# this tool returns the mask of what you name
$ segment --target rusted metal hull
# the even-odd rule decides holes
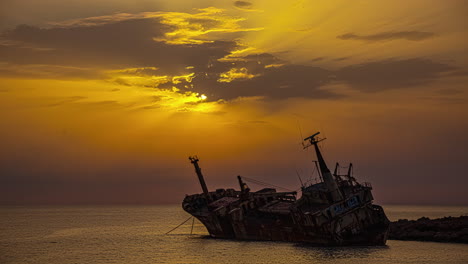
[[[335,217],[327,219],[319,213],[313,215],[302,212],[294,208],[293,204],[288,212],[265,213],[256,208],[243,209],[242,206],[220,207],[210,211],[208,205],[194,210],[189,203],[184,203],[183,208],[204,224],[211,237],[218,238],[242,240],[283,241],[325,246],[370,245],[385,245],[388,235],[389,221],[379,206],[368,204],[361,206]]]

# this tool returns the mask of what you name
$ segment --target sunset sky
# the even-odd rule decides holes
[[[319,131],[328,139],[321,146],[330,169],[337,161],[343,165],[353,162],[358,180],[372,182],[376,201],[385,204],[468,204],[468,0],[392,0],[227,1],[139,0],[1,0],[0,6],[0,204],[149,204],[181,202],[185,194],[202,192],[188,155],[198,155],[209,189],[233,187],[238,188],[235,176],[241,175],[293,189],[301,187],[295,171],[305,180],[317,177],[313,172],[314,152],[302,150],[301,138]],[[252,189],[262,188],[251,184]]]

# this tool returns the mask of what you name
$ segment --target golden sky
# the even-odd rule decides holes
[[[3,0],[0,4],[0,185],[0,204],[179,203],[186,193],[201,192],[187,156],[197,154],[209,188],[236,187],[236,175],[242,175],[294,189],[299,187],[296,170],[306,179],[312,178],[314,153],[302,150],[301,137],[320,131],[329,139],[322,146],[328,164],[353,162],[358,180],[372,182],[376,199],[383,203],[468,204],[467,184],[468,110],[468,0],[360,1],[337,0],[323,1],[260,1],[46,0]]]

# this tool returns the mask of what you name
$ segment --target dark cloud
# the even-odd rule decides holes
[[[238,97],[257,96],[263,96],[278,99],[294,97],[321,98],[335,98],[339,96],[324,89],[320,88],[332,81],[332,72],[318,67],[298,65],[285,65],[280,67],[263,68],[261,71],[251,71],[259,75],[250,79],[236,79],[226,83],[220,82],[216,79],[203,76],[194,79],[194,83],[196,87],[200,87],[200,91],[209,96],[221,99],[233,99]]]
[[[312,59],[311,58],[310,62],[314,62],[321,61],[325,59],[324,57],[317,57]]]
[[[391,59],[348,66],[334,71],[312,66],[286,64],[282,66],[266,68],[256,61],[250,62],[238,62],[233,65],[221,63],[211,69],[212,73],[201,72],[196,75],[193,82],[198,91],[203,93],[214,99],[231,99],[242,96],[263,96],[277,99],[294,97],[319,98],[340,98],[341,96],[323,88],[327,85],[335,81],[344,83],[356,90],[364,92],[375,92],[412,87],[428,83],[444,76],[449,76],[459,69],[449,65],[422,58],[412,58],[403,60]],[[239,78],[227,83],[219,82],[219,74],[223,71],[227,71],[231,66],[248,69],[249,73],[256,77],[250,78]],[[270,58],[269,63],[283,62]],[[184,89],[182,84],[179,88]],[[268,57],[263,55],[264,59]]]
[[[368,35],[360,35],[352,33],[344,34],[336,37],[343,40],[359,40],[372,42],[373,41],[386,41],[390,40],[403,39],[413,41],[421,41],[435,36],[435,34],[431,32],[413,31],[401,31],[397,32],[384,32]]]
[[[341,69],[336,72],[337,80],[347,83],[353,88],[365,92],[376,92],[391,89],[402,88],[424,84],[439,78],[444,74],[457,70],[455,67],[448,65],[421,58],[414,58],[403,60],[386,60],[348,66]]]
[[[234,6],[235,6],[242,9],[250,9],[252,7],[252,3],[245,1],[236,1],[234,2]]]
[[[281,60],[275,56],[271,54],[267,53],[261,53],[257,54],[253,54],[242,57],[243,60],[248,61],[252,61],[256,63],[260,62],[262,65],[269,64],[281,63],[285,62]]]
[[[63,98],[54,102],[48,104],[45,106],[50,107],[60,106],[62,105],[71,103],[76,102],[83,99],[85,99],[88,97],[78,96],[72,96],[64,98]]]
[[[210,60],[220,58],[228,54],[237,45],[233,42],[217,41],[196,45],[170,45],[163,42],[154,41],[153,38],[160,37],[172,29],[160,23],[159,19],[153,18],[149,19],[135,19],[106,24],[91,26],[63,27],[44,29],[31,26],[22,25],[2,34],[1,39],[12,41],[20,44],[12,45],[0,45],[0,56],[3,62],[14,64],[50,64],[83,67],[122,68],[129,67],[160,67],[160,74],[178,74],[187,66],[206,66]]]
[[[334,59],[334,61],[342,61],[350,59],[352,57],[341,57]]]

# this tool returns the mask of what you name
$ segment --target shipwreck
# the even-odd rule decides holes
[[[324,246],[369,245],[385,245],[388,236],[389,222],[382,207],[373,203],[372,187],[370,183],[359,183],[352,174],[352,164],[350,164],[346,174],[342,175],[338,174],[338,162],[333,175],[328,168],[319,148],[318,143],[323,140],[318,138],[319,132],[304,139],[304,148],[313,147],[317,157],[316,165],[320,176],[320,181],[314,184],[302,185],[300,199],[297,192],[279,192],[274,188],[265,188],[254,192],[247,186],[242,177],[238,176],[240,190],[228,189],[219,189],[210,192],[207,187],[196,156],[189,158],[195,168],[203,193],[186,196],[182,204],[183,209],[197,219],[205,226],[211,237],[228,239],[249,240],[287,241]]]

